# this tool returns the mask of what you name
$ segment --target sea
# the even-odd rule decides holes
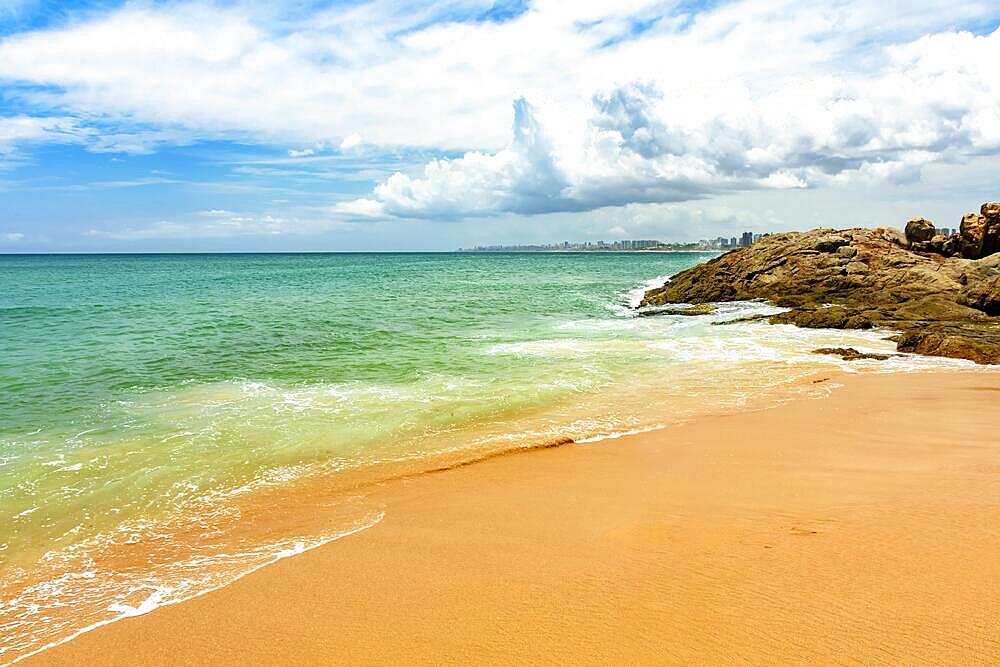
[[[811,353],[822,346],[852,346],[864,351],[894,352],[886,332],[813,330],[732,320],[781,310],[760,302],[725,303],[708,316],[639,316],[636,309],[645,290],[714,255],[703,253],[557,253],[66,255],[0,256],[0,664],[11,663],[94,628],[217,589],[260,567],[378,524],[387,511],[368,497],[373,484],[563,439],[627,447],[619,435],[669,427],[691,419],[821,395],[834,383],[809,380],[833,371],[897,373],[969,365],[965,362],[898,355],[886,361],[847,362]]]

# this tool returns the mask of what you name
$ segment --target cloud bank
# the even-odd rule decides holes
[[[905,10],[872,0],[727,2],[699,11],[682,1],[488,3],[459,0],[429,6],[412,3],[370,2],[303,14],[296,4],[269,10],[242,3],[141,3],[6,37],[0,41],[0,77],[5,95],[31,112],[0,118],[0,157],[33,142],[76,142],[96,151],[149,152],[164,144],[224,140],[283,146],[291,158],[416,146],[455,156],[413,165],[376,184],[370,194],[336,204],[333,214],[346,218],[447,218],[582,211],[640,203],[673,203],[750,190],[913,182],[925,165],[1000,153],[1000,13],[993,2],[956,2],[944,13],[937,1],[911,0]]]
[[[455,217],[512,212],[526,214],[584,210],[635,203],[667,203],[697,199],[728,191],[797,188],[879,182],[902,183],[918,180],[925,164],[1000,153],[1000,77],[989,63],[1000,62],[1000,32],[980,37],[967,32],[934,35],[884,49],[884,63],[875,74],[864,77],[827,75],[785,86],[756,98],[746,87],[734,86],[727,99],[694,103],[690,100],[670,99],[653,84],[631,83],[594,96],[590,115],[580,133],[550,136],[525,100],[515,102],[513,140],[497,153],[470,152],[457,159],[432,161],[416,176],[397,173],[376,187],[372,196],[339,205],[343,212],[372,216]],[[690,113],[685,104],[700,106],[700,114]]]

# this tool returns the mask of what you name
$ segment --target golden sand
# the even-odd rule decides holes
[[[772,409],[708,418],[664,430],[615,440],[542,449],[379,485],[365,491],[386,513],[377,526],[258,571],[219,591],[100,628],[28,660],[25,664],[440,663],[1000,663],[1000,374],[979,371],[898,375],[836,375],[827,382],[842,385],[827,399],[801,400]]]

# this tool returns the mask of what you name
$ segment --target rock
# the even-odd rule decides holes
[[[809,328],[825,328],[842,329],[847,328],[847,323],[851,315],[850,311],[843,307],[836,306],[824,308],[794,308],[788,311],[771,316],[768,321],[773,324],[793,324],[800,327]]]
[[[924,218],[913,218],[905,225],[905,235],[907,242],[911,244],[929,241],[935,234],[935,228],[934,223]]]
[[[931,296],[916,300],[907,302],[894,309],[891,316],[893,320],[920,321],[932,322],[941,321],[983,321],[988,320],[989,316],[980,310],[956,302],[948,298],[936,296]]]
[[[846,361],[851,361],[864,359],[879,360],[887,360],[890,355],[870,353],[863,353],[854,348],[820,348],[812,351],[815,354],[827,354],[839,356]]]
[[[853,301],[864,302],[865,310],[884,304],[894,305],[931,295],[948,294],[957,297],[963,287],[956,278],[963,272],[957,263],[961,260],[915,254],[887,239],[883,230],[851,229],[841,231],[834,236],[846,238],[855,253],[849,262],[838,249],[833,253],[818,252],[816,246],[825,246],[831,230],[774,234],[746,248],[740,248],[676,275],[662,287],[646,292],[643,306],[659,306],[676,303],[704,303],[739,300],[765,299],[782,306],[796,308],[817,308],[825,304],[849,305]]]
[[[961,245],[961,255],[967,259],[976,259],[982,257],[983,243],[983,238],[986,225],[986,218],[980,214],[972,213],[967,213],[962,219],[960,227]]]
[[[788,311],[771,316],[767,320],[772,324],[792,324],[805,328],[864,329],[869,329],[880,325],[886,318],[886,314],[877,310],[861,311],[840,306],[832,306],[819,308],[794,308]]]
[[[874,232],[877,238],[892,243],[901,247],[908,247],[908,243],[904,234],[895,228],[880,227],[875,229]]]
[[[713,314],[716,310],[716,306],[708,303],[704,303],[680,308],[658,308],[654,310],[639,310],[636,314],[644,317],[666,315],[695,316]]]
[[[981,256],[984,257],[1000,252],[1000,202],[994,202],[990,203],[984,203],[981,208],[980,213],[985,223],[981,252]]]
[[[992,316],[1000,316],[1000,274],[967,287],[962,293],[961,302],[965,305]]]
[[[937,234],[925,243],[928,249],[927,251],[939,254],[944,254],[944,246],[947,241],[947,236]]]
[[[842,236],[830,235],[818,238],[814,244],[814,249],[820,252],[829,253],[838,252],[840,248],[849,245],[850,240]]]
[[[800,327],[855,329],[885,327],[902,332],[897,342],[900,350],[970,359],[983,363],[993,363],[992,345],[1000,346],[1000,253],[976,260],[944,256],[934,252],[915,252],[903,246],[905,241],[897,231],[886,228],[873,230],[857,228],[840,230],[824,229],[771,235],[746,248],[739,248],[674,276],[663,287],[647,292],[641,304],[646,307],[673,304],[706,304],[723,301],[765,300],[790,310],[766,318],[771,324],[792,324]],[[967,241],[966,233],[949,237],[935,236],[921,242],[946,254],[948,246]],[[983,211],[1000,222],[1000,204]],[[960,343],[963,338],[970,339],[965,353]]]
[[[953,234],[948,236],[942,245],[941,254],[947,257],[951,257],[960,254],[962,249],[962,238],[960,234]]]
[[[840,256],[847,258],[853,258],[857,253],[857,249],[849,245],[842,245],[837,251]]]
[[[980,364],[1000,364],[1000,340],[997,336],[996,324],[975,325],[963,324],[936,324],[906,330],[899,338],[897,345],[898,351],[937,356],[967,359]]]
[[[961,252],[964,258],[976,259],[1000,252],[1000,202],[983,203],[979,214],[969,213],[963,216],[960,227],[961,245]]]

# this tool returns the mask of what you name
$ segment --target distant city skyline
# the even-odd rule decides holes
[[[747,231],[742,233],[740,237],[719,237],[712,239],[701,239],[697,241],[666,241],[655,239],[622,239],[611,241],[600,240],[596,241],[563,241],[559,243],[541,244],[497,244],[467,248],[459,248],[458,252],[546,251],[641,251],[661,249],[702,251],[725,250],[751,245],[771,233],[756,233]]]

